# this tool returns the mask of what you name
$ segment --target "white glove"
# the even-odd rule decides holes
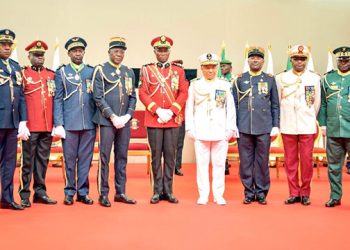
[[[131,119],[131,115],[129,114],[127,114],[122,116],[121,115],[120,119],[122,127],[124,127],[127,122]]]
[[[29,140],[30,132],[27,126],[26,125],[26,121],[23,121],[19,122],[18,134],[17,137],[25,141]]]
[[[157,108],[156,113],[157,114],[159,118],[162,123],[167,123],[171,118],[173,114],[173,112],[171,110],[167,109]]]
[[[194,130],[189,130],[188,129],[187,134],[191,139],[195,140],[196,138],[196,136]]]
[[[123,119],[120,119],[122,118],[116,115],[113,115],[113,117],[111,119],[112,122],[114,127],[118,129],[124,127],[125,124],[123,124]]]
[[[270,136],[272,137],[277,136],[279,132],[279,128],[278,127],[274,127],[271,129]]]
[[[225,133],[225,140],[228,141],[234,136],[235,132],[234,130],[226,130]]]
[[[56,136],[61,138],[64,139],[66,138],[66,133],[64,128],[61,124],[60,126],[55,127],[52,133],[53,136]]]
[[[326,126],[321,126],[322,135],[325,136],[327,135],[327,130]]]
[[[238,127],[235,131],[234,129],[234,133],[233,137],[238,138],[239,138],[239,132]]]

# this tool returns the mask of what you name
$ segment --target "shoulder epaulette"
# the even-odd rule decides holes
[[[46,71],[47,70],[54,73],[56,72],[51,69],[46,67]]]
[[[287,72],[287,70],[284,70],[276,74],[276,76],[281,74]]]
[[[196,81],[200,79],[200,77],[196,77],[198,78],[193,78],[195,79],[190,80],[191,83]]]
[[[26,70],[29,66],[23,66],[22,65],[21,70]]]
[[[319,73],[312,70],[309,71],[311,72],[320,76],[321,76]]]
[[[266,75],[268,75],[270,77],[274,77],[274,75],[270,73],[266,73]]]
[[[243,74],[244,73],[239,73],[235,76],[238,78],[241,78]]]
[[[155,64],[151,62],[151,63],[144,64],[143,66],[146,66],[153,65]]]
[[[324,75],[328,75],[327,74],[335,72],[335,70],[333,69],[325,73],[324,74]]]
[[[90,68],[94,68],[92,65],[88,64],[85,65]]]
[[[9,57],[9,61],[14,63],[18,65],[20,64],[16,61],[10,58]]]
[[[60,70],[61,68],[67,66],[65,64],[61,64],[56,70]]]
[[[182,60],[178,59],[180,60],[175,60],[171,61],[171,64],[179,67],[183,68],[183,60]]]

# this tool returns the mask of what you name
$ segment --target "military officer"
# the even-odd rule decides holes
[[[98,171],[98,190],[100,195],[99,200],[100,205],[107,207],[111,206],[108,196],[109,190],[108,180],[109,174],[109,164],[112,145],[114,145],[114,168],[115,176],[114,180],[116,193],[114,197],[114,201],[130,204],[135,204],[136,200],[128,197],[125,193],[127,156],[130,137],[130,124],[129,122],[133,115],[136,105],[135,82],[135,78],[133,70],[122,64],[125,54],[126,48],[126,40],[121,37],[114,37],[110,39],[109,48],[109,61],[95,68],[93,80],[94,91],[93,96],[98,108],[94,116],[93,121],[99,125],[100,133],[100,159]]]
[[[249,204],[256,200],[260,204],[264,205],[267,204],[266,199],[270,186],[269,163],[269,155],[271,136],[276,136],[279,131],[279,104],[277,88],[275,80],[273,76],[262,71],[264,60],[265,50],[260,47],[253,46],[248,49],[248,62],[250,70],[238,76],[233,87],[233,91],[237,112],[237,121],[239,132],[238,146],[240,157],[240,176],[244,189],[244,193],[245,197],[242,203]]]
[[[222,78],[230,82],[232,82],[234,78],[234,76],[232,74],[232,63],[231,61],[227,59],[224,59],[220,61],[221,78]]]
[[[21,198],[21,206],[30,208],[31,204],[29,199],[30,195],[30,183],[33,175],[34,180],[33,187],[34,190],[33,203],[55,204],[58,202],[49,198],[46,192],[45,178],[49,159],[52,140],[51,134],[53,125],[53,97],[55,90],[55,86],[54,79],[55,75],[53,71],[44,67],[45,53],[48,48],[47,44],[43,41],[37,40],[28,45],[25,50],[29,52],[28,59],[30,60],[31,66],[24,67],[22,71],[24,91],[27,106],[28,120],[27,125],[31,134],[28,141],[22,141],[22,162],[20,168],[20,181],[19,194]]]
[[[226,201],[223,197],[225,186],[225,160],[228,148],[228,140],[233,136],[237,136],[236,117],[234,102],[231,92],[231,86],[227,81],[216,79],[219,61],[219,57],[215,54],[211,53],[205,53],[199,57],[203,77],[191,81],[190,87],[188,93],[188,99],[186,105],[186,129],[188,136],[194,140],[197,170],[197,182],[199,197],[196,204],[203,205],[207,204],[210,192],[209,173],[209,164],[211,158],[213,167],[212,176],[212,190],[215,202],[219,205],[225,205]]]
[[[62,138],[63,150],[65,162],[65,184],[64,191],[65,195],[64,202],[65,205],[73,205],[73,196],[77,193],[77,201],[90,205],[93,204],[93,200],[89,197],[89,181],[88,177],[92,159],[96,132],[95,125],[92,120],[96,107],[92,95],[92,85],[93,67],[82,62],[87,44],[83,38],[79,37],[73,37],[66,42],[65,47],[71,60],[69,64],[63,65],[57,69],[55,76],[56,90],[54,98],[54,129],[53,134]]]
[[[220,62],[220,65],[221,79],[226,80],[232,85],[234,80],[234,76],[232,74],[232,63],[230,60],[226,59],[222,59]],[[227,158],[226,157],[225,168],[225,175],[229,175],[230,174],[229,169],[230,166]]]
[[[332,52],[336,55],[337,61],[337,70],[333,70],[325,74],[322,83],[322,99],[320,112],[318,118],[320,127],[321,126],[323,135],[327,137],[327,146],[328,176],[331,188],[330,199],[325,205],[327,207],[333,207],[341,204],[342,192],[342,168],[346,154],[346,153],[350,153],[350,72],[350,47],[343,46],[336,49]]]
[[[27,140],[30,134],[26,125],[27,117],[26,105],[23,91],[21,69],[18,63],[9,58],[12,51],[12,47],[15,37],[15,33],[8,29],[0,30],[0,118],[0,162],[1,184],[1,196],[0,207],[6,209],[23,210],[23,207],[14,201],[13,192],[13,180],[16,164],[17,142],[17,136],[23,140]]]
[[[178,139],[179,129],[183,121],[183,110],[188,94],[188,83],[185,77],[184,69],[179,65],[168,61],[170,54],[170,50],[173,44],[173,40],[169,37],[163,35],[155,38],[151,42],[151,46],[153,47],[157,62],[142,66],[141,71],[139,94],[139,98],[146,108],[145,119],[145,125],[147,128],[149,144],[151,148],[152,160],[153,195],[150,201],[152,204],[156,204],[162,199],[166,200],[172,203],[178,203],[178,199],[173,194],[173,178],[175,163],[175,156],[177,143]],[[162,155],[164,160],[164,170],[162,170]]]
[[[304,45],[296,45],[289,50],[289,55],[292,65],[292,69],[281,73],[276,76],[278,90],[280,103],[280,126],[285,154],[285,166],[289,187],[289,192],[290,196],[285,200],[285,204],[293,204],[300,201],[303,205],[311,205],[310,194],[311,190],[310,185],[313,172],[313,149],[315,136],[317,129],[317,122],[316,118],[320,107],[320,76],[313,72],[307,70],[306,66],[309,55],[309,49]],[[298,171],[299,161],[300,167],[301,185],[299,184]]]

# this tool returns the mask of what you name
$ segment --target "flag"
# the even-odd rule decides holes
[[[311,51],[311,47],[309,47],[309,56],[308,63],[306,69],[310,71],[315,71],[314,69],[314,65],[312,56]]]
[[[11,49],[12,51],[11,50],[11,54],[10,58],[15,61],[18,62],[17,46],[16,41],[14,41],[14,42]]]
[[[221,61],[225,60],[225,51],[226,47],[225,49],[226,46],[224,41],[223,40],[221,47]],[[220,67],[217,72],[217,76],[219,79],[222,75]]]
[[[267,66],[266,73],[274,75],[272,74],[274,74],[273,65],[273,60],[271,50],[271,45],[268,46],[267,57]]]
[[[243,69],[243,73],[248,72],[249,70],[248,57],[248,53],[249,47],[248,43],[246,43],[245,48],[245,53],[244,51],[245,55],[245,60]]]
[[[328,72],[334,69],[333,58],[330,50],[328,50],[328,57],[327,68],[326,72]]]
[[[292,66],[289,55],[288,56],[286,68],[286,72],[287,71],[293,68],[292,67]],[[291,49],[291,45],[288,45],[288,54],[290,49]]]
[[[54,48],[54,52],[53,61],[52,70],[54,71],[58,70],[57,69],[60,65],[59,50],[59,42],[57,36],[56,38],[56,42]]]

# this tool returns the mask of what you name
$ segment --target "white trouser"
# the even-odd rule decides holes
[[[199,195],[202,200],[208,201],[208,197],[210,192],[209,169],[210,158],[211,158],[213,167],[212,174],[212,188],[214,199],[217,200],[223,198],[223,194],[225,189],[225,164],[228,147],[228,142],[224,140],[218,141],[209,141],[195,140],[194,144],[195,148],[197,171],[197,183]]]

